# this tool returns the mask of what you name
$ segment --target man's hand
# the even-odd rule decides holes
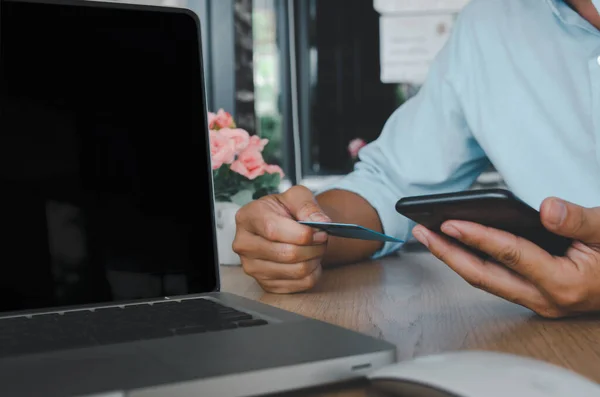
[[[555,257],[526,240],[502,231],[463,221],[448,221],[442,227],[443,233],[490,256],[492,260],[482,259],[462,248],[443,236],[432,232],[419,225],[413,229],[413,235],[435,255],[473,286],[530,309],[543,317],[558,318],[600,311],[600,207],[585,208],[554,198],[544,200],[540,211],[541,221],[547,229],[555,233],[576,240],[564,257]]]
[[[322,272],[321,260],[326,250],[328,237],[326,233],[317,231],[307,226],[301,225],[296,221],[308,221],[329,222],[330,220],[320,208],[310,190],[301,186],[295,186],[284,193],[268,196],[254,201],[240,209],[236,216],[237,230],[232,249],[240,256],[244,271],[256,279],[265,291],[275,293],[293,293],[308,290],[315,286]]]

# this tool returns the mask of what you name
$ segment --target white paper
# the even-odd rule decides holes
[[[380,32],[381,80],[385,83],[406,83],[420,85],[425,81],[431,63],[448,40],[456,14],[446,14],[415,16],[391,16],[385,15],[380,18]]]
[[[381,14],[412,13],[430,13],[434,12],[453,13],[457,12],[463,8],[470,0],[373,0],[375,10]]]

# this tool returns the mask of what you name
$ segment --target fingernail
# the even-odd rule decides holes
[[[325,214],[318,212],[314,213],[312,213],[309,217],[310,220],[316,222],[328,222],[331,220]]]
[[[454,238],[459,239],[462,237],[461,233],[458,229],[451,225],[444,224],[441,228],[441,231],[445,234],[449,236]]]
[[[328,239],[328,234],[325,232],[320,231],[320,232],[315,233],[313,236],[313,242],[318,244],[325,243]]]
[[[426,247],[429,247],[429,243],[425,235],[422,231],[417,229],[413,231],[413,236]]]
[[[567,214],[567,210],[566,206],[562,201],[558,200],[552,200],[548,212],[548,216],[547,221],[555,226],[560,226],[566,218]]]

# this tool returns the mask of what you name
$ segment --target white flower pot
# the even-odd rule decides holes
[[[221,265],[232,266],[237,266],[241,265],[241,261],[238,255],[232,250],[232,244],[235,237],[236,229],[235,217],[237,212],[241,207],[237,204],[230,202],[215,202],[215,217],[217,233],[218,255],[218,260]]]

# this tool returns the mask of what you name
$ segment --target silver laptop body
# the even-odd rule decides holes
[[[76,1],[0,0],[0,237],[0,395],[5,396],[125,396],[132,397],[169,396],[250,396],[315,386],[358,378],[397,359],[395,346],[380,340],[220,291],[204,88],[199,20],[193,12],[183,9]]]

